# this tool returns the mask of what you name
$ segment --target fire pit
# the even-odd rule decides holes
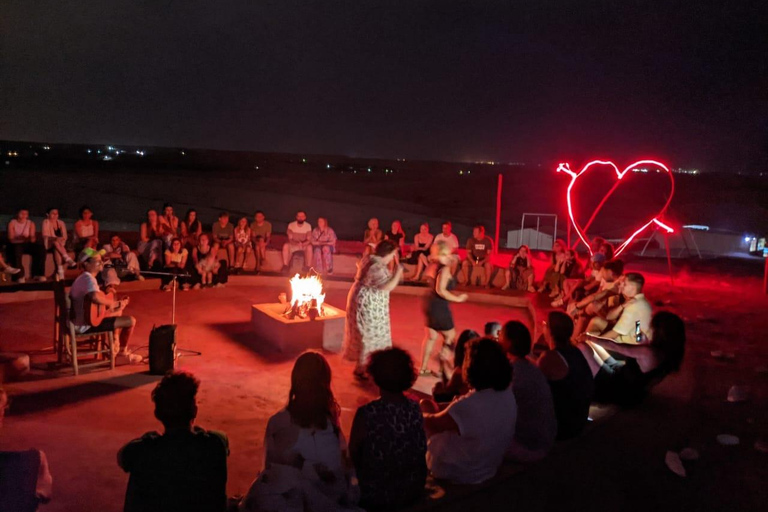
[[[317,276],[301,277],[297,274],[290,280],[291,290],[290,301],[286,300],[285,294],[281,294],[279,303],[256,304],[252,305],[252,324],[259,339],[273,346],[282,352],[297,352],[307,349],[322,349],[334,352],[340,351],[343,339],[345,318],[345,312],[326,303],[322,280]]]

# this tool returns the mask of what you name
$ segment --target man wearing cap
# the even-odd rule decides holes
[[[127,357],[131,363],[141,361],[141,356],[129,353],[128,344],[136,324],[135,317],[123,314],[127,301],[116,301],[107,296],[100,290],[96,277],[103,269],[103,261],[100,252],[83,252],[79,258],[85,271],[75,279],[70,290],[70,295],[74,312],[75,331],[81,334],[113,331],[117,329],[121,329],[119,340],[119,355]],[[116,314],[103,319],[98,326],[90,326],[86,320],[85,301],[87,296],[92,303],[105,306]]]

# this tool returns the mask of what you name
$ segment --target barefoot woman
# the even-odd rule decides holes
[[[443,344],[440,355],[440,372],[445,373],[445,364],[450,355],[456,335],[451,311],[448,302],[464,302],[468,299],[466,294],[457,295],[451,292],[457,283],[451,274],[452,250],[446,243],[441,241],[432,245],[430,252],[430,259],[438,264],[436,278],[431,282],[432,290],[425,305],[426,321],[426,331],[422,349],[422,357],[419,375],[426,375],[431,374],[427,369],[429,359],[439,333],[443,338]]]

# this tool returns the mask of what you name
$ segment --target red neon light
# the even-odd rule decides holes
[[[615,256],[620,255],[632,241],[638,235],[652,224],[654,224],[670,233],[674,232],[673,228],[660,221],[658,217],[663,217],[669,205],[674,194],[674,179],[669,169],[663,163],[653,160],[643,160],[633,163],[622,171],[611,161],[593,160],[587,164],[577,173],[572,171],[568,163],[562,163],[558,165],[557,172],[563,172],[571,176],[566,198],[568,211],[571,222],[579,238],[584,244],[592,256],[592,250],[586,238],[586,231],[609,198],[617,188],[621,180],[627,172],[642,165],[652,165],[664,170],[669,178],[671,185],[670,195],[662,209],[657,214],[625,240],[615,251]],[[572,189],[577,179],[594,165],[606,165],[613,168],[617,176],[617,182],[604,197],[593,212],[584,228],[579,225],[574,216],[571,194]]]

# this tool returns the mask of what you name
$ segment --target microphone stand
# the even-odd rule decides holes
[[[141,275],[169,276],[173,279],[171,280],[172,292],[172,325],[176,325],[175,319],[176,305],[176,300],[177,280],[179,277],[183,277],[187,278],[192,276],[187,273],[181,274],[169,272],[141,271]],[[183,352],[189,355],[195,355],[202,356],[202,352],[186,349],[177,348],[177,352]],[[179,357],[180,357],[186,354],[180,354]]]

